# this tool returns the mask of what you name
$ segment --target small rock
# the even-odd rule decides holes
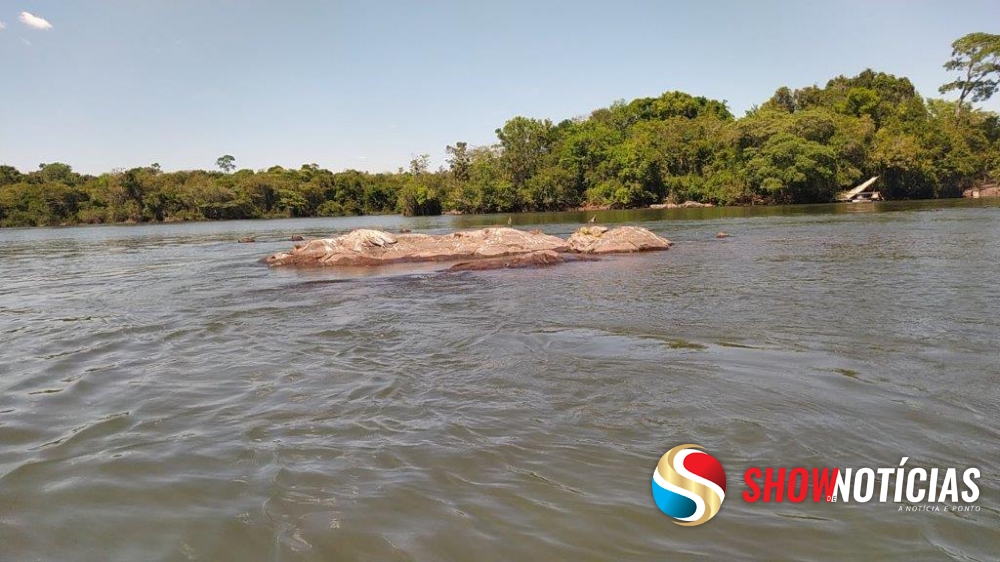
[[[609,231],[609,228],[604,226],[588,226],[586,227],[582,227],[577,230],[576,233],[586,236],[601,237],[605,233]]]
[[[721,231],[715,235],[715,238],[720,239],[727,238],[731,235],[725,232]]]
[[[238,239],[238,243],[255,243],[256,241],[255,237],[251,236],[249,236]]]
[[[405,228],[400,228],[399,232],[402,233],[410,233],[413,231],[409,228],[407,228],[403,227]]]
[[[303,241],[304,239],[304,237],[300,235],[293,235],[290,237],[290,241]]]

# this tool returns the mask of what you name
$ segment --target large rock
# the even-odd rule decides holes
[[[334,238],[313,240],[295,245],[291,252],[274,254],[262,260],[270,266],[372,266],[412,262],[460,262],[453,266],[452,270],[472,270],[551,265],[570,261],[595,259],[591,254],[629,253],[642,251],[670,249],[670,241],[640,227],[627,226],[611,229],[601,226],[589,226],[578,229],[567,241],[538,231],[524,231],[511,228],[491,228],[440,235],[414,234],[396,234],[370,229],[359,229]]]
[[[569,237],[568,242],[571,251],[588,254],[627,253],[657,250],[668,250],[672,244],[669,240],[659,236],[642,227],[626,226],[611,229],[601,226],[587,226],[579,229]]]
[[[457,232],[445,235],[412,234],[395,234],[369,229],[359,229],[331,239],[317,239],[298,245],[289,253],[278,253],[264,259],[269,266],[366,266],[413,262],[456,261],[495,258],[543,251],[564,252],[569,250],[567,242],[559,238],[536,231],[529,232],[510,228],[488,228],[478,230]]]

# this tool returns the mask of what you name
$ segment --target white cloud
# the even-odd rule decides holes
[[[34,15],[28,12],[21,12],[19,19],[23,24],[38,30],[45,30],[52,29],[53,25],[43,18]]]
[[[6,28],[6,24],[4,22],[0,21],[0,30],[1,30]]]

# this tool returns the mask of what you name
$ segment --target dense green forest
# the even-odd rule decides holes
[[[218,171],[163,172],[157,164],[94,176],[77,174],[65,163],[48,163],[26,174],[10,166],[0,166],[0,226],[357,215],[387,213],[426,215],[450,211],[473,213],[557,210],[582,206],[628,208],[661,202],[690,200],[727,205],[823,202],[871,175],[881,175],[879,190],[889,199],[953,197],[975,184],[1000,178],[1000,120],[995,113],[973,109],[971,102],[986,100],[995,93],[1000,72],[1000,36],[978,33],[958,39],[946,67],[961,77],[940,89],[959,92],[958,102],[921,97],[908,79],[867,69],[854,77],[837,76],[823,87],[779,88],[772,97],[737,119],[724,102],[672,91],[658,97],[616,102],[585,117],[561,121],[515,117],[496,130],[497,144],[472,148],[462,141],[447,147],[448,167],[430,171],[426,154],[395,173],[332,172],[310,163],[298,169],[236,170],[236,159],[229,155],[217,159]]]

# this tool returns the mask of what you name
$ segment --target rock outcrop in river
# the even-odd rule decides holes
[[[703,203],[689,200],[679,204],[670,202],[659,204],[653,204],[648,207],[651,209],[679,209],[692,208],[713,207],[713,203]]]
[[[569,241],[537,231],[526,231],[510,228],[490,228],[457,232],[445,235],[413,234],[396,234],[370,229],[359,229],[334,238],[312,240],[297,245],[288,253],[277,253],[262,260],[270,266],[370,266],[422,262],[459,262],[452,269],[488,269],[548,265],[587,258],[578,254],[630,253],[640,251],[669,249],[671,242],[643,228],[627,226],[611,229],[604,227],[591,226],[581,228],[570,237]]]
[[[655,250],[666,250],[670,248],[671,242],[642,227],[627,226],[611,229],[601,226],[589,226],[580,228],[569,237],[568,242],[571,251],[579,253],[592,254],[627,253]]]
[[[1000,197],[1000,185],[994,184],[989,184],[967,189],[963,192],[963,197],[970,198],[979,198]]]

